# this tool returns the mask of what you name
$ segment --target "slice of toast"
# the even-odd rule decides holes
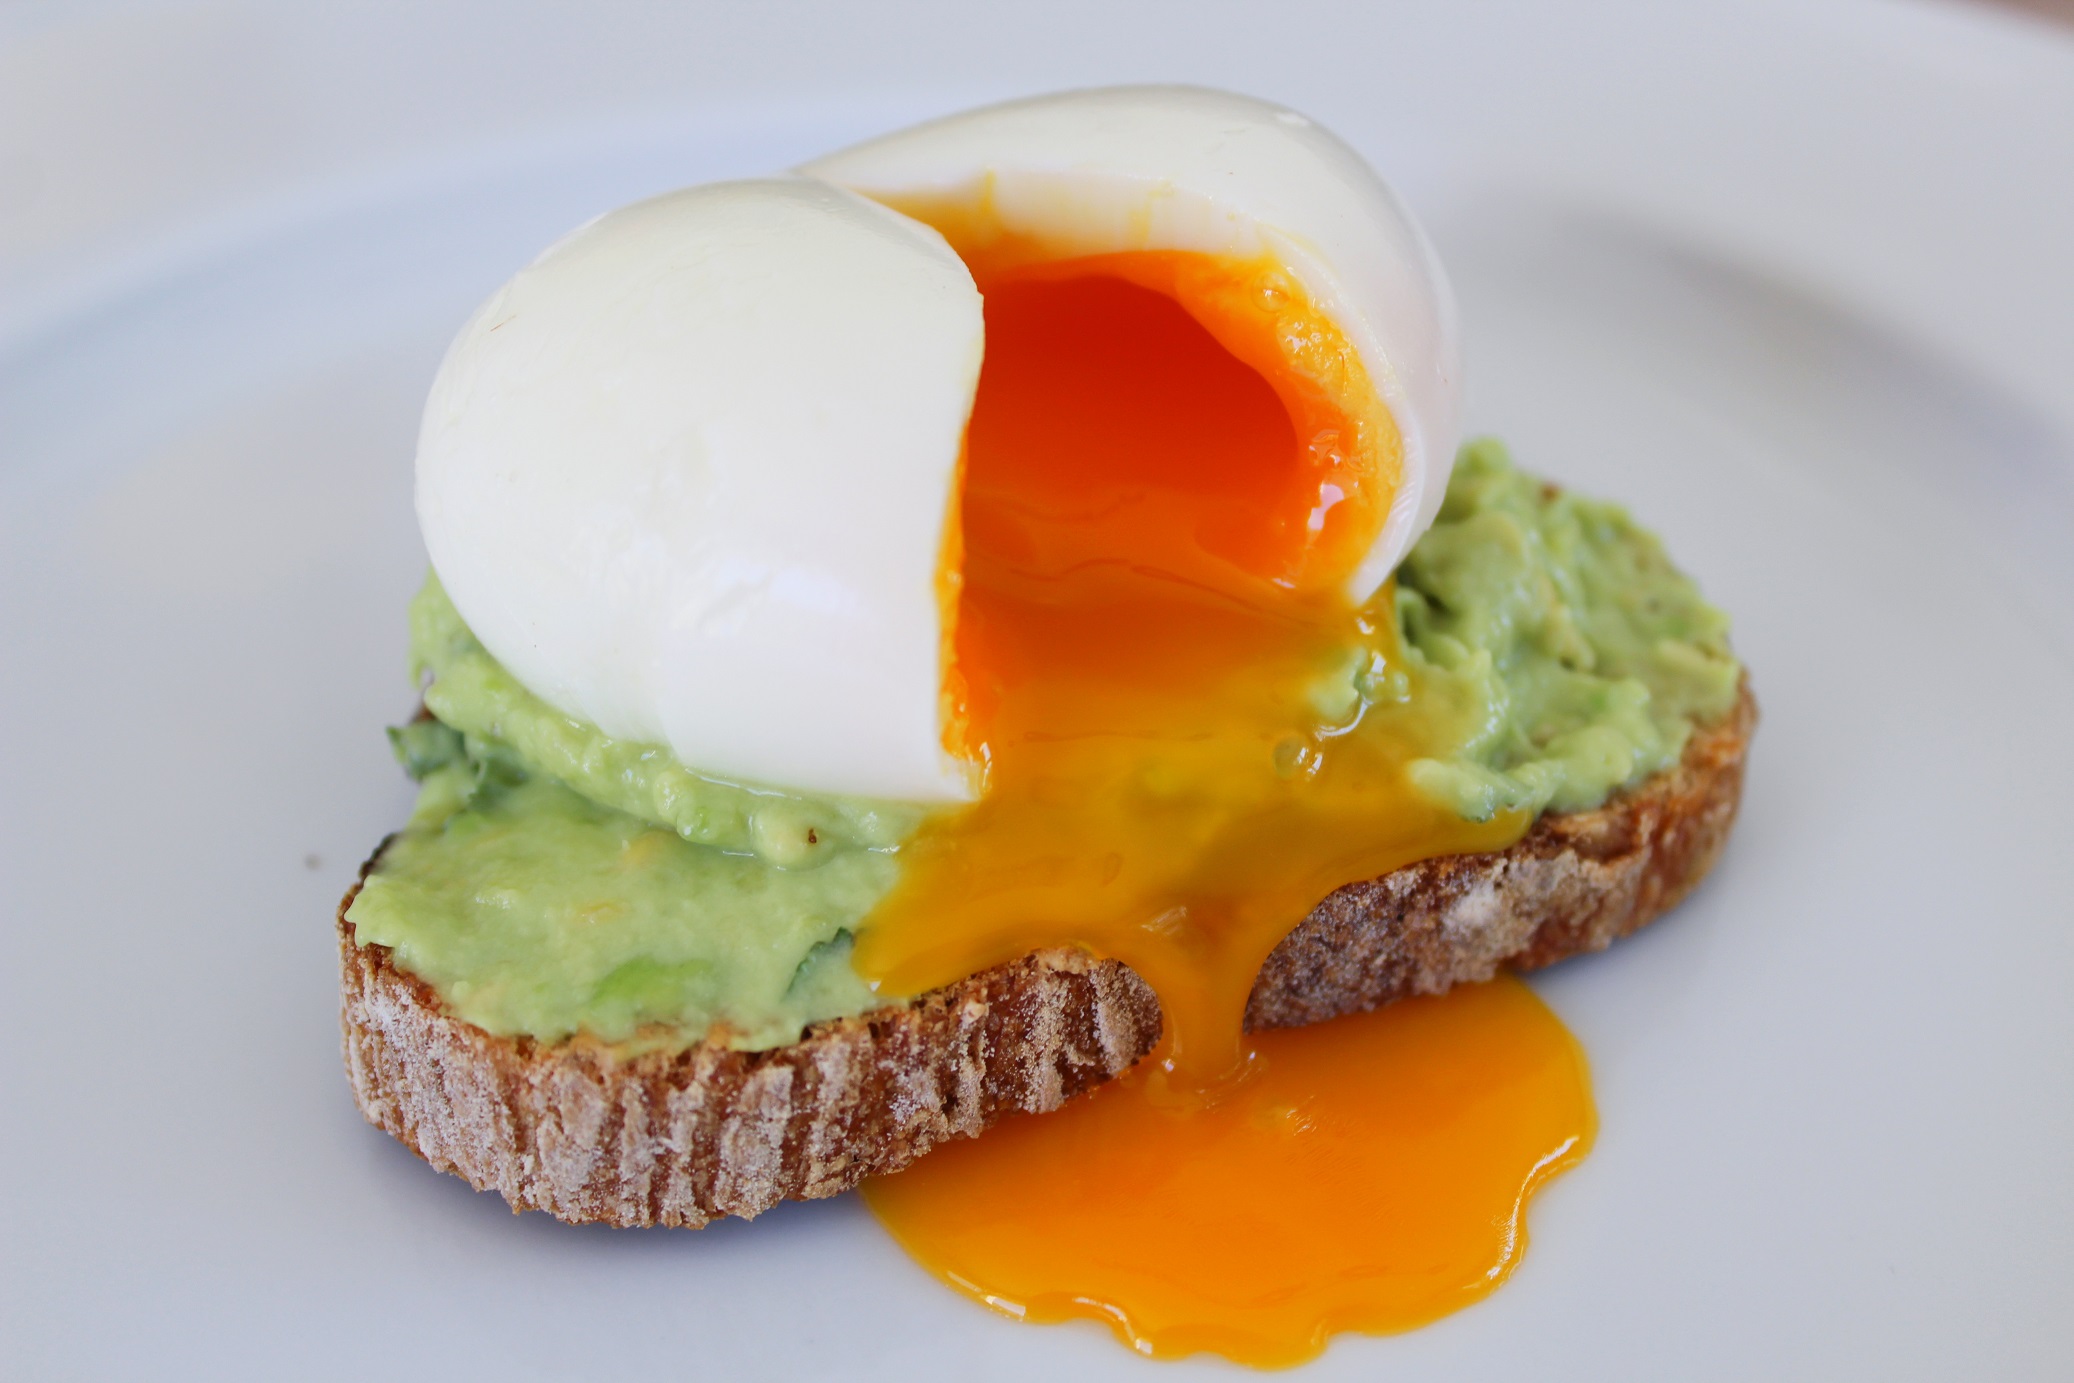
[[[541,1209],[567,1221],[699,1227],[723,1215],[753,1216],[783,1200],[832,1196],[1017,1111],[1045,1111],[1121,1072],[1152,1049],[1162,1029],[1159,1003],[1128,967],[1074,950],[1045,950],[888,1009],[814,1026],[790,1047],[743,1053],[713,1044],[628,1057],[583,1036],[554,1045],[494,1036],[446,1013],[431,987],[396,967],[386,947],[359,945],[344,914],[358,883],[338,910],[345,1062],[361,1111],[436,1167],[502,1194],[515,1209]],[[1248,1005],[1248,1027],[1296,1026],[1603,948],[1675,905],[1713,866],[1734,820],[1756,708],[1746,683],[1732,712],[1693,736],[1681,762],[1590,811],[1546,815],[1504,852],[1433,859],[1334,892],[1279,945],[1264,965]]]

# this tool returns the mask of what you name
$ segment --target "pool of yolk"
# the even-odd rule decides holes
[[[1314,1026],[1257,1034],[1263,1068],[1238,1097],[1190,1111],[1152,1097],[1138,1071],[1050,1114],[1017,1116],[978,1139],[945,1145],[901,1174],[867,1183],[865,1199],[911,1255],[953,1286],[1003,1312],[1038,1323],[1091,1317],[1141,1353],[1168,1358],[1207,1350],[1258,1367],[1292,1366],[1318,1354],[1335,1332],[1389,1333],[1414,1328],[1483,1298],[1507,1277],[1526,1249],[1525,1204],[1536,1187],[1586,1155],[1595,1125],[1583,1052],[1524,983],[1510,977]]]
[[[947,743],[984,775],[979,801],[931,820],[904,848],[901,880],[859,932],[854,962],[887,993],[918,993],[1050,946],[1077,945],[1132,966],[1158,994],[1166,1026],[1156,1059],[1116,1089],[1060,1115],[936,1155],[870,1192],[878,1213],[917,1256],[984,1300],[1039,1317],[1077,1301],[1161,1352],[1213,1347],[1261,1363],[1304,1357],[1331,1328],[1397,1329],[1466,1304],[1504,1273],[1518,1237],[1492,1249],[1488,1214],[1404,1238],[1385,1202],[1319,1200],[1320,1220],[1242,1254],[1229,1205],[1293,1180],[1383,1175],[1342,1155],[1391,1118],[1389,1091],[1425,1090],[1488,1071],[1435,1043],[1336,1041],[1341,1022],[1310,1036],[1246,1034],[1245,1004],[1263,959],[1333,889],[1428,857],[1506,847],[1526,828],[1520,815],[1467,823],[1412,790],[1407,767],[1461,732],[1398,648],[1387,600],[1359,608],[1345,586],[1381,526],[1401,477],[1401,446],[1350,344],[1276,265],[1164,252],[974,266],[985,296],[987,348],[967,438],[961,506],[947,561]],[[1534,1182],[1588,1137],[1589,1099],[1561,1025],[1519,1021],[1516,1005],[1462,998],[1463,1027],[1525,1062],[1579,1073],[1570,1118],[1540,1117],[1562,1101],[1506,1080],[1481,1087],[1490,1122],[1534,1129],[1532,1157],[1468,1158],[1441,1136],[1398,1139],[1386,1174],[1450,1201],[1517,1208]],[[1209,1242],[1250,1258],[1259,1291],[1288,1299],[1241,1338],[1213,1327],[1229,1308],[1192,1266]],[[1448,1289],[1386,1287],[1422,1276],[1351,1270],[1314,1291],[1303,1264],[1433,1259],[1433,1233],[1452,1243]],[[1015,1251],[971,1258],[958,1207],[987,1181],[999,1187],[995,1238]],[[1153,1163],[1184,1160],[1159,1217],[1112,1213]],[[1272,1139],[1235,1135],[1299,1106],[1309,1112]],[[1038,1175],[1057,1139],[1081,1165]],[[1058,1177],[1077,1188],[1074,1213],[1058,1214]]]

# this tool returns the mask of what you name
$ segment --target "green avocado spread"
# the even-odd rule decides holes
[[[897,876],[900,844],[924,817],[910,804],[795,794],[701,775],[660,746],[618,741],[527,692],[475,639],[432,576],[411,605],[412,663],[429,717],[390,731],[397,756],[421,786],[417,810],[382,853],[347,914],[361,942],[391,947],[400,966],[431,984],[454,1013],[493,1033],[554,1041],[582,1031],[610,1043],[681,1046],[711,1035],[750,1050],[793,1042],[806,1024],[868,1010],[876,998],[848,963],[850,938]],[[1439,518],[1399,567],[1391,598],[1412,675],[1387,670],[1395,690],[1447,698],[1458,740],[1412,768],[1418,790],[1474,820],[1508,809],[1579,811],[1677,761],[1693,728],[1727,713],[1741,674],[1727,643],[1727,621],[1621,508],[1563,493],[1515,469],[1501,444],[1479,440],[1460,452]],[[1359,663],[1348,698],[1389,699],[1372,666]]]
[[[1617,506],[1565,493],[1515,469],[1503,445],[1482,439],[1461,450],[1437,521],[1405,558],[1396,575],[1396,613],[1408,652],[1428,667],[1425,685],[1461,700],[1471,729],[1449,757],[1419,762],[1413,774],[1420,788],[1474,820],[1504,809],[1575,811],[1599,806],[1610,794],[1676,763],[1694,726],[1724,716],[1736,699],[1742,669],[1728,648],[1728,621],[1667,558],[1660,543]]]

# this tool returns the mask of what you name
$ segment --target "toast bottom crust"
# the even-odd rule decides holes
[[[446,1013],[432,987],[396,967],[386,947],[359,945],[345,915],[358,883],[338,909],[345,1064],[361,1112],[436,1167],[503,1195],[515,1210],[539,1209],[571,1222],[700,1227],[723,1215],[753,1216],[783,1200],[832,1196],[1015,1112],[1042,1112],[1120,1073],[1152,1049],[1161,1031],[1160,1007],[1148,986],[1125,965],[1069,949],[1044,950],[889,1009],[814,1026],[790,1047],[745,1053],[710,1044],[628,1057],[583,1036],[554,1045],[493,1035]],[[1734,822],[1757,708],[1746,683],[1731,714],[1693,736],[1680,762],[1591,811],[1545,815],[1507,851],[1432,859],[1333,892],[1268,957],[1248,1004],[1248,1028],[1301,1025],[1600,949],[1672,908],[1712,869]]]

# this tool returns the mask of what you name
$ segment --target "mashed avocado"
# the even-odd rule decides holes
[[[850,930],[890,884],[898,864],[889,852],[843,849],[812,869],[778,869],[753,856],[693,845],[639,817],[597,804],[548,777],[484,773],[481,762],[458,756],[428,772],[413,822],[392,841],[350,913],[361,941],[390,946],[403,968],[432,984],[453,1009],[490,1032],[558,1039],[581,1028],[609,1041],[631,1040],[655,1024],[695,1035],[721,1025],[737,1045],[760,1047],[795,1041],[804,1022],[868,1007],[871,993],[847,963]]]
[[[387,945],[459,1015],[494,1033],[557,1039],[582,1029],[608,1041],[689,1043],[712,1031],[747,1049],[790,1043],[807,1022],[864,1011],[874,998],[848,964],[849,936],[895,879],[899,845],[921,822],[922,810],[902,804],[795,794],[709,778],[682,766],[665,747],[616,740],[533,697],[475,639],[431,577],[411,607],[414,670],[432,717],[390,732],[400,759],[423,786],[413,820],[388,846],[348,914],[362,941]],[[1500,444],[1482,440],[1462,450],[1439,519],[1399,568],[1393,610],[1422,695],[1447,698],[1460,739],[1413,768],[1418,789],[1473,820],[1507,809],[1579,811],[1677,761],[1694,726],[1724,714],[1734,702],[1741,670],[1726,645],[1727,622],[1667,560],[1658,542],[1617,507],[1564,494],[1516,470]],[[1344,699],[1382,704],[1405,695],[1405,673],[1350,672]]]
[[[1615,505],[1569,495],[1515,469],[1503,445],[1483,439],[1461,450],[1438,520],[1402,563],[1396,577],[1396,613],[1408,652],[1440,676],[1422,679],[1432,690],[1460,699],[1470,731],[1448,758],[1423,760],[1413,771],[1418,787],[1473,820],[1507,809],[1574,811],[1599,806],[1612,792],[1676,763],[1694,726],[1720,718],[1736,700],[1741,670],[1727,643],[1728,622],[1669,561],[1656,538]]]
[[[684,767],[665,746],[614,739],[586,722],[561,713],[526,689],[482,647],[456,611],[433,574],[410,606],[413,671],[424,685],[424,705],[440,722],[465,736],[470,756],[552,776],[592,800],[675,831],[686,840],[759,857],[790,868],[806,863],[822,846],[893,846],[913,831],[922,813],[910,805],[862,799],[796,795],[707,777]]]

